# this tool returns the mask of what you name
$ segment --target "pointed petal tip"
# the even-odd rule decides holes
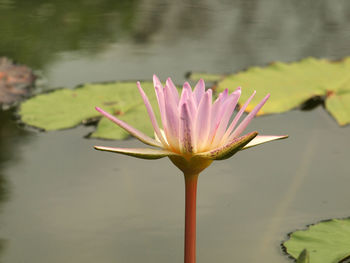
[[[251,148],[252,147],[269,142],[277,140],[280,140],[285,139],[289,137],[289,135],[277,135],[279,136],[273,135],[261,135],[256,137],[246,145],[245,145],[243,149]]]
[[[183,85],[184,88],[185,86],[191,88],[191,85],[186,81]]]
[[[149,145],[157,147],[162,147],[162,144],[161,144],[152,138],[148,136],[142,132],[131,126],[125,122],[121,120],[109,113],[97,107],[96,106],[96,110],[102,114],[104,116],[113,122],[117,124],[117,125],[125,130],[133,136],[140,140],[142,142]]]
[[[97,106],[95,106],[95,110],[102,114],[102,115],[106,116],[106,114],[109,114],[101,108]]]
[[[153,84],[154,86],[158,86],[162,87],[162,85],[158,77],[156,76],[158,75],[153,74]]]
[[[142,97],[145,96],[146,96],[141,86],[141,85],[140,81],[137,81],[137,87],[139,91],[140,92]]]
[[[242,92],[241,87],[239,87],[233,92],[231,93],[234,94],[239,94],[239,96]]]
[[[158,159],[169,156],[178,155],[174,153],[163,149],[140,148],[118,148],[99,146],[94,146],[95,150],[105,151],[122,154],[138,158],[145,159]]]

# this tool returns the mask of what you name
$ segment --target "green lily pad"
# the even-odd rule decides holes
[[[334,62],[324,59],[307,58],[297,62],[287,63],[275,62],[266,67],[252,67],[244,71],[225,76],[217,85],[217,91],[220,92],[227,88],[232,91],[239,86],[243,87],[241,102],[245,101],[251,94],[256,89],[257,94],[248,107],[247,112],[251,111],[263,98],[268,93],[272,94],[268,102],[258,114],[265,114],[280,113],[288,111],[297,107],[312,97],[319,96],[325,98],[325,107],[340,125],[345,125],[350,123],[350,56],[340,61]],[[198,77],[206,79],[205,74],[194,73],[189,78],[194,80]],[[208,77],[212,78],[211,73]]]
[[[97,84],[87,84],[74,90],[66,89],[59,89],[49,93],[38,95],[22,103],[19,112],[22,121],[28,125],[49,131],[70,128],[78,125],[87,121],[102,116],[94,109],[97,106],[125,121],[136,128],[153,137],[153,129],[142,99],[139,93],[135,82],[115,82],[117,83]],[[103,117],[99,122],[96,131],[90,135],[94,137],[108,139],[124,139],[130,135],[115,124]],[[155,94],[152,82],[143,82],[141,85],[148,96],[157,117],[159,119]]]
[[[311,262],[309,260],[309,254],[307,250],[305,248],[300,254],[296,262],[297,263],[307,263]]]
[[[350,256],[350,219],[341,219],[343,220],[333,219],[328,221],[324,221],[314,225],[309,226],[307,230],[295,231],[290,235],[290,239],[283,244],[286,249],[286,252],[296,259],[305,248],[309,253],[310,263],[338,263]]]

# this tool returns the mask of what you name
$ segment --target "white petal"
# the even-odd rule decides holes
[[[161,149],[140,148],[118,148],[99,146],[94,146],[95,150],[107,151],[131,156],[144,159],[158,159],[169,156],[178,155],[173,152]]]
[[[277,136],[271,135],[261,135],[263,136],[258,136],[256,137],[246,145],[245,145],[243,149],[246,149],[252,147],[268,142],[272,141],[277,140],[288,138],[288,135]]]

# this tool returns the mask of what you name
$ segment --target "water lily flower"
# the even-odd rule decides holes
[[[155,139],[148,136],[112,115],[97,107],[96,110],[138,139],[142,142],[157,148],[116,148],[100,146],[94,146],[98,150],[119,153],[145,159],[156,159],[167,157],[183,172],[185,177],[186,197],[185,220],[185,263],[194,263],[196,255],[195,242],[196,236],[195,232],[196,226],[196,197],[197,181],[199,173],[211,164],[213,160],[225,160],[239,151],[271,141],[288,137],[286,136],[261,136],[255,131],[242,135],[247,126],[269,98],[269,93],[241,122],[240,120],[248,105],[254,96],[255,91],[240,109],[231,122],[230,121],[236,107],[241,94],[241,87],[229,94],[227,89],[218,95],[217,99],[212,104],[212,89],[205,90],[205,84],[203,80],[199,80],[194,89],[185,81],[180,95],[170,77],[163,86],[155,74],[153,80],[161,118],[162,128],[159,126],[152,107],[148,98],[138,82],[137,86],[145,105],[154,129]]]

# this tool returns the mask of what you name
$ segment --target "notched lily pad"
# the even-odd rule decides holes
[[[308,263],[310,262],[309,258],[309,254],[307,250],[305,248],[300,254],[296,262],[297,263]]]
[[[269,101],[259,113],[259,115],[285,112],[295,108],[312,98],[316,97],[321,98],[325,101],[324,105],[329,112],[337,121],[341,125],[346,125],[350,123],[350,56],[340,61],[334,62],[324,59],[307,58],[297,62],[287,63],[275,62],[266,67],[252,67],[240,72],[226,76],[218,82],[217,87],[218,93],[227,88],[232,91],[239,86],[243,87],[242,97],[241,101],[246,101],[253,91],[256,90],[257,94],[247,109],[249,113],[263,98],[268,93],[272,94]],[[205,79],[206,75],[194,73],[189,78],[194,78],[198,75]]]
[[[35,79],[35,77],[31,69],[23,65],[15,64],[9,59],[5,57],[0,57],[0,106],[8,106],[21,99],[25,96],[29,95],[30,91],[33,86]]]
[[[332,263],[345,262],[346,258],[350,257],[350,219],[331,219],[333,220],[324,221],[314,225],[309,226],[308,229],[304,230],[296,231],[290,234],[290,239],[283,243],[286,252],[294,258],[297,258],[301,252],[306,248],[309,253],[309,257],[310,263]]]
[[[127,132],[120,128],[115,124],[100,115],[95,109],[96,106],[101,108],[123,120],[136,128],[153,137],[153,129],[149,120],[144,104],[136,86],[136,82],[114,82],[116,83],[98,84],[87,84],[74,90],[66,89],[60,89],[44,94],[38,95],[22,103],[19,112],[22,121],[27,124],[48,131],[70,128],[96,119],[102,117],[98,123],[96,131],[91,134],[91,137],[110,139],[123,139],[129,136]],[[152,105],[156,110],[157,104],[152,82],[143,82],[141,85],[148,96]],[[159,111],[155,110],[156,114]]]

